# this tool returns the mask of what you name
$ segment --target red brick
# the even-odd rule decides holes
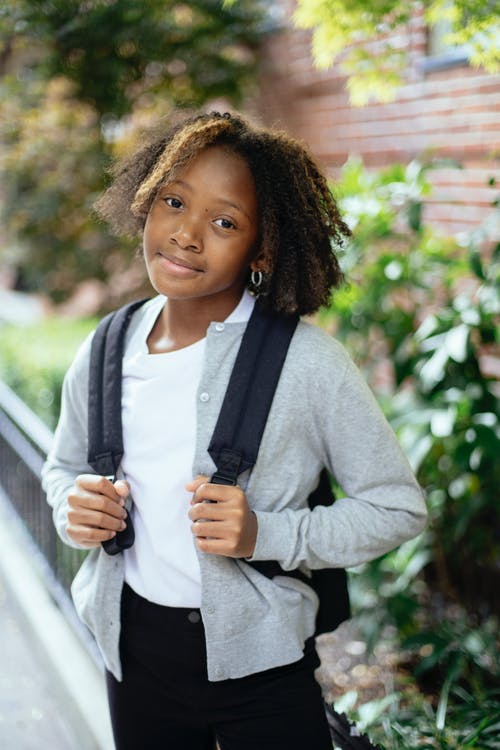
[[[500,152],[500,75],[492,75],[465,65],[445,70],[424,73],[420,63],[425,58],[426,31],[422,13],[418,12],[407,26],[408,34],[400,31],[393,41],[410,51],[410,67],[395,102],[386,104],[371,102],[361,109],[349,106],[345,77],[338,65],[327,71],[316,71],[310,57],[310,32],[290,29],[265,43],[262,65],[262,90],[256,106],[265,122],[279,125],[300,139],[306,141],[326,169],[334,175],[352,152],[361,155],[368,167],[379,168],[396,161],[406,162],[414,158],[445,157],[459,161],[467,168],[462,171],[450,169],[428,174],[435,186],[435,192],[429,202],[428,215],[440,225],[451,229],[473,224],[487,211],[494,192],[485,187],[486,182],[499,166]],[[290,16],[294,6],[294,0],[279,0]],[[379,40],[372,43],[376,49]]]

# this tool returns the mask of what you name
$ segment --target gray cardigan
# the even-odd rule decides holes
[[[258,532],[254,560],[276,560],[286,569],[356,566],[379,556],[419,533],[425,525],[426,509],[422,494],[392,431],[361,376],[341,345],[317,327],[301,321],[294,334],[262,439],[259,457],[253,471],[240,477],[240,483],[258,520]],[[213,681],[239,677],[301,659],[304,640],[313,634],[317,597],[305,583],[284,576],[269,580],[243,561],[199,552],[202,587],[201,611],[206,635],[208,676]],[[86,461],[88,367],[91,336],[80,349],[65,378],[61,414],[52,449],[44,468],[43,481],[60,538],[72,547],[78,546],[66,535],[68,492],[78,474],[92,472]],[[120,600],[124,574],[122,553],[111,558],[100,547],[90,551],[71,586],[77,612],[94,634],[107,668],[120,680],[122,675],[119,652]],[[198,391],[197,434],[192,474],[212,475],[215,467],[207,451],[244,328],[245,323],[209,324],[204,365]],[[335,476],[345,495],[331,506],[308,510],[307,499],[325,465]],[[128,332],[129,338],[144,313],[145,306],[135,313]]]

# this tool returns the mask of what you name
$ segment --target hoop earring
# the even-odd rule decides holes
[[[261,286],[263,279],[263,275],[262,271],[258,270],[259,271],[253,271],[252,270],[250,279],[253,287],[257,290]]]

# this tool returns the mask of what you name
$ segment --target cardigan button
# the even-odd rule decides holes
[[[209,401],[210,397],[210,395],[206,392],[202,392],[199,397],[200,401],[204,403]]]
[[[220,323],[220,322],[215,324],[215,330],[219,332],[220,332],[224,331],[225,327],[224,323]]]

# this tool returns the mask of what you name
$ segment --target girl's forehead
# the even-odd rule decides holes
[[[178,163],[164,176],[163,184],[193,176],[195,179],[201,175],[205,175],[217,181],[222,179],[229,182],[240,181],[254,185],[253,176],[249,165],[245,158],[233,149],[220,145],[209,145],[191,156],[187,164]]]

